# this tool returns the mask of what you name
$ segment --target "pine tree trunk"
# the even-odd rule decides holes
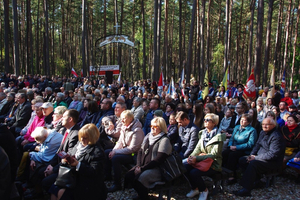
[[[263,30],[264,8],[264,0],[259,0],[258,2],[258,6],[257,25],[257,35],[256,54],[256,61],[255,74],[255,78],[256,86],[260,86],[261,71],[262,63],[262,46]]]
[[[147,63],[146,58],[146,30],[145,25],[146,27],[145,22],[145,9],[144,0],[141,0],[142,17],[143,35],[143,79],[146,79],[146,61]]]
[[[267,81],[268,70],[269,60],[270,48],[271,32],[272,18],[273,8],[273,4],[274,0],[269,0],[268,7],[268,14],[267,25],[266,42],[264,63],[263,80],[263,86],[267,86],[268,80]]]
[[[289,32],[290,22],[291,6],[292,2],[293,1],[289,0],[289,4],[287,12],[286,27],[285,43],[284,57],[283,62],[283,70],[285,70],[287,66],[288,52],[289,36]]]
[[[189,39],[188,52],[187,62],[186,71],[187,76],[186,77],[188,83],[190,81],[191,73],[192,56],[193,50],[192,51],[193,42],[194,28],[196,12],[196,1],[198,0],[194,0],[193,5],[192,11],[192,15],[190,29]]]
[[[293,51],[292,66],[291,71],[290,86],[290,90],[292,90],[293,86],[293,77],[295,69],[295,61],[296,51],[297,43],[298,29],[299,21],[300,11],[300,7],[299,0],[298,0],[298,4],[297,17],[295,31],[294,42],[293,47]]]
[[[280,74],[277,71],[277,70],[280,71],[279,63],[280,51],[281,38],[282,22],[281,24],[282,18],[282,14],[283,4],[282,0],[280,0],[279,4],[279,8],[277,24],[277,29],[276,34],[275,45],[274,62],[275,74]],[[280,75],[276,78],[279,79]]]
[[[253,30],[254,18],[255,4],[255,0],[252,0],[251,3],[250,8],[251,12],[250,29],[249,36],[248,53],[247,71],[247,77],[249,77],[251,72],[252,64],[252,59],[253,43]]]
[[[18,25],[18,19],[17,4],[17,0],[13,0],[13,13],[14,35],[14,62],[15,72],[16,76],[19,76],[20,72],[19,53],[19,48]]]

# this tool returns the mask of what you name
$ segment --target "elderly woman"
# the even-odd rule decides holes
[[[162,181],[159,165],[165,161],[167,157],[171,154],[172,150],[172,146],[169,139],[166,135],[167,131],[167,127],[165,121],[162,117],[155,117],[151,122],[151,132],[146,135],[143,142],[142,146],[138,153],[137,161],[137,165],[126,174],[125,179],[125,185],[129,184],[135,189],[138,194],[139,198],[145,200],[149,199],[148,194],[148,189],[155,187],[156,182]]]
[[[286,164],[287,161],[295,157],[296,154],[300,149],[299,150],[300,144],[300,126],[296,123],[298,123],[298,119],[296,116],[292,115],[290,115],[287,119],[287,124],[281,128],[281,131],[283,135],[286,144],[284,160],[284,164]]]
[[[88,112],[82,122],[80,126],[81,127],[82,127],[87,124],[90,123],[98,124],[97,123],[99,120],[99,116],[100,118],[99,114],[98,105],[96,101],[92,100],[88,102],[88,106],[87,108]]]
[[[70,104],[68,108],[69,109],[76,109],[80,114],[80,112],[83,108],[83,103],[81,102],[81,98],[80,94],[75,94],[73,100]]]
[[[229,169],[233,171],[234,171],[234,175],[235,177],[230,177],[228,183],[229,184],[231,184],[236,183],[236,176],[235,171],[240,157],[247,155],[249,155],[251,151],[254,146],[257,139],[257,133],[255,129],[251,126],[252,118],[253,117],[248,114],[243,114],[240,121],[240,125],[238,125],[234,128],[233,133],[230,139],[228,144],[228,148],[222,153],[223,160],[222,161],[224,166]]]
[[[133,101],[133,105],[131,111],[134,115],[134,118],[141,120],[144,114],[144,111],[142,105],[142,98],[138,97],[135,97]]]
[[[217,130],[218,130],[217,126],[219,119],[216,114],[209,113],[205,115],[204,120],[204,125],[205,129],[204,129],[199,132],[199,136],[200,140],[199,140],[197,145],[194,150],[191,154],[188,159],[188,163],[184,163],[187,170],[187,176],[191,186],[191,191],[186,195],[189,199],[201,193],[198,199],[204,200],[208,197],[208,190],[201,176],[209,176],[221,171],[222,161],[222,150],[223,142],[227,136],[224,134],[217,134]],[[213,162],[208,170],[209,171],[201,171],[198,169],[191,166],[208,158],[213,159]]]
[[[87,114],[88,112],[88,107],[89,101],[92,101],[89,99],[84,99],[83,104],[83,108],[80,113],[79,116],[79,118],[77,123],[79,126]]]
[[[57,106],[66,106],[64,107],[68,108],[68,104],[65,102],[64,101],[65,96],[64,93],[60,92],[58,92],[56,96],[56,101],[53,106],[54,110]]]
[[[57,199],[76,199],[80,200],[84,199],[95,200],[105,200],[107,195],[106,188],[103,177],[103,173],[104,153],[101,147],[97,142],[99,138],[100,134],[98,128],[93,124],[87,124],[79,130],[78,135],[79,142],[74,148],[70,159],[63,159],[62,162],[67,163],[72,166],[76,168],[76,185],[74,189],[64,188],[59,187],[54,185],[50,188],[51,198],[52,200]]]
[[[56,131],[62,134],[65,132],[65,128],[63,126],[61,120],[62,122],[62,119],[64,112],[68,109],[64,106],[59,106],[54,109],[54,112],[52,116],[53,119],[52,124],[52,128]]]
[[[106,158],[106,165],[105,169],[106,173],[106,179],[111,179],[111,168],[114,173],[114,182],[113,186],[108,189],[108,192],[114,192],[122,189],[121,182],[122,165],[127,164],[134,164],[134,159],[133,155],[137,153],[140,148],[144,138],[144,134],[142,129],[142,125],[137,118],[136,120],[130,110],[126,110],[121,113],[121,117],[122,125],[119,139],[114,148],[105,150]]]

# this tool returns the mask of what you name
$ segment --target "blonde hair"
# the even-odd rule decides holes
[[[167,131],[167,126],[165,121],[164,118],[160,117],[157,117],[151,120],[151,124],[155,124],[154,123],[159,127],[162,132],[167,133],[168,129]]]
[[[134,114],[129,110],[124,110],[121,114],[120,118],[121,117],[122,118],[127,117],[129,119],[133,120],[134,118]]]
[[[57,106],[54,111],[56,114],[63,115],[64,113],[67,109],[65,106]]]
[[[80,142],[80,138],[83,137],[87,137],[88,141],[89,141],[88,144],[91,145],[96,144],[97,140],[98,141],[100,134],[99,130],[98,129],[94,124],[90,123],[85,125],[79,130],[78,135],[78,139]]]
[[[218,125],[219,121],[219,116],[215,114],[211,113],[207,113],[209,114],[206,114],[204,118],[207,118],[208,117],[212,119],[212,121],[215,125],[216,127]]]

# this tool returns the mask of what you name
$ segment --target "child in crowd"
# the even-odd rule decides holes
[[[168,134],[167,132],[167,134],[170,139],[172,145],[174,145],[178,138],[179,137],[178,132],[178,128],[176,118],[175,120],[176,114],[174,113],[172,113],[169,118]]]

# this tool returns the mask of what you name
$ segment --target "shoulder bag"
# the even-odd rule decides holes
[[[60,165],[58,173],[58,175],[54,184],[63,188],[67,188],[71,189],[75,188],[76,184],[76,180],[75,167],[72,167],[68,165]]]

